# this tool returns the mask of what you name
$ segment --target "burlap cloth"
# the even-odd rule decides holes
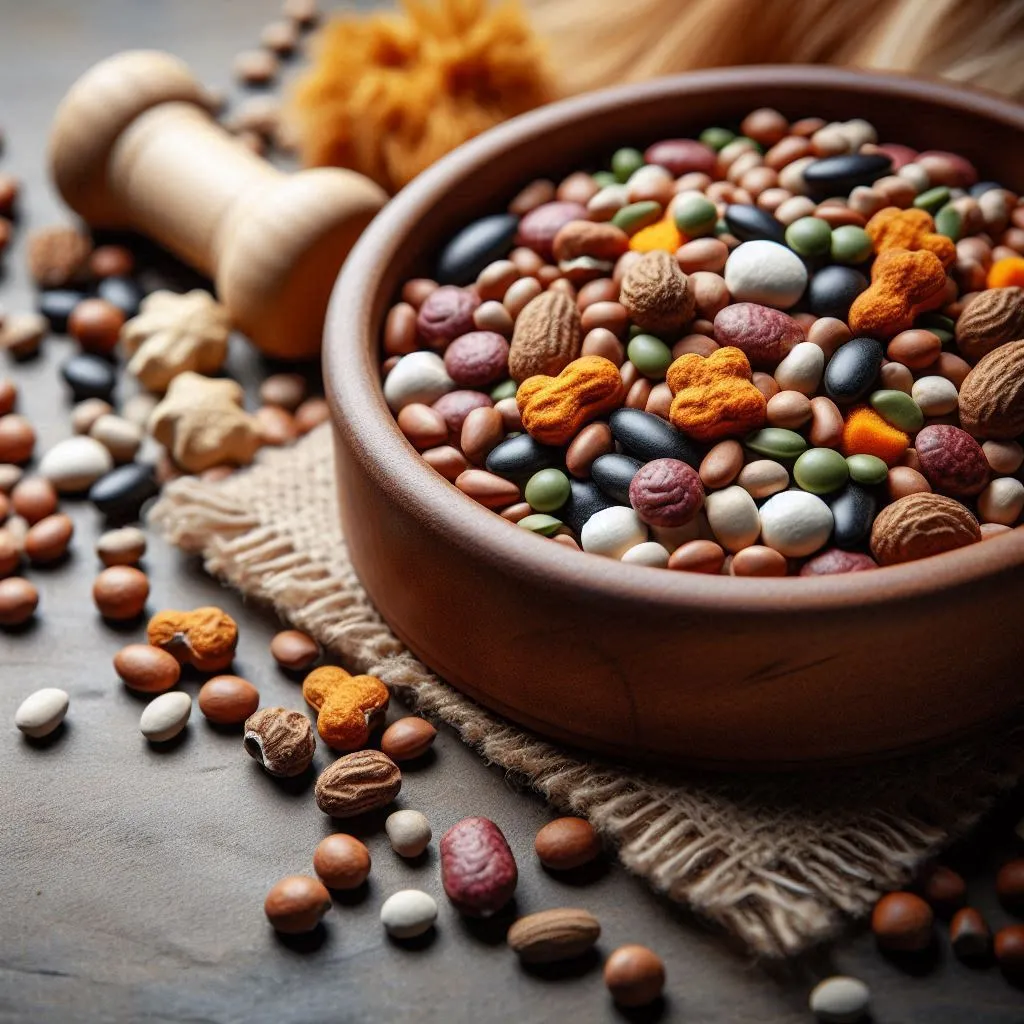
[[[204,556],[206,568],[250,597],[270,603],[283,618],[314,635],[352,671],[380,676],[408,704],[453,726],[487,760],[515,773],[560,809],[586,817],[615,844],[622,863],[661,892],[737,938],[758,955],[788,956],[835,934],[850,916],[864,915],[881,893],[905,882],[919,864],[967,831],[1000,793],[1013,786],[1024,771],[1024,734],[1020,729],[869,767],[764,777],[691,774],[659,777],[556,747],[486,711],[435,676],[401,645],[374,609],[351,567],[338,518],[330,430],[324,425],[290,449],[267,450],[255,467],[216,484],[185,478],[169,485],[151,516],[175,544]]]

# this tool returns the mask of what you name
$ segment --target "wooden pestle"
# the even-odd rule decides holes
[[[58,108],[50,139],[50,165],[56,186],[67,204],[93,227],[134,230],[147,235],[212,278],[234,324],[268,355],[285,359],[309,358],[319,351],[327,302],[342,262],[359,235],[387,199],[382,189],[362,175],[332,167],[285,174],[245,148],[210,117],[206,93],[182,61],[159,51],[127,51],[96,64],[74,84]]]

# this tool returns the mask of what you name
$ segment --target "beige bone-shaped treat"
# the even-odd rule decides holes
[[[387,199],[382,190],[367,178],[346,170],[324,167],[286,175],[244,148],[209,117],[205,92],[182,61],[159,51],[128,51],[98,63],[74,84],[57,111],[49,145],[53,179],[64,200],[93,227],[136,230],[151,237],[213,279],[234,324],[265,352],[279,358],[308,358],[318,353],[328,298],[340,266],[357,237]]]

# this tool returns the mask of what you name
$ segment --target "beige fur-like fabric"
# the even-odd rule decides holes
[[[616,845],[622,863],[658,890],[734,936],[759,955],[790,956],[835,934],[850,917],[865,914],[881,893],[905,882],[919,865],[969,829],[1000,793],[1012,787],[1024,771],[1024,731],[1017,729],[879,765],[777,776],[717,776],[695,773],[661,777],[564,750],[488,712],[439,679],[406,650],[375,611],[352,569],[339,523],[329,426],[322,426],[291,448],[265,451],[255,467],[214,484],[187,477],[169,485],[151,516],[175,544],[204,556],[206,568],[250,597],[270,603],[284,618],[317,637],[353,672],[376,674],[401,698],[427,715],[451,724],[484,758],[518,774],[559,809],[587,817]]]

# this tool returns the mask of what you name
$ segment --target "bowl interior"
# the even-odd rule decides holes
[[[792,118],[816,115],[831,119],[865,118],[876,126],[881,140],[955,151],[974,161],[982,176],[1024,191],[1024,108],[992,95],[908,77],[812,67],[750,67],[700,72],[607,90],[555,104],[501,125],[453,152],[406,187],[373,222],[349,257],[332,298],[325,336],[325,375],[335,420],[341,430],[373,443],[359,445],[356,455],[374,478],[387,476],[396,501],[444,531],[457,531],[477,557],[507,566],[511,544],[516,544],[517,571],[549,582],[553,575],[568,592],[584,587],[593,595],[678,604],[680,608],[744,610],[782,602],[796,611],[855,603],[917,599],[935,590],[1021,569],[1024,564],[1024,530],[1018,529],[979,544],[923,561],[844,576],[792,579],[740,579],[648,570],[574,552],[524,532],[481,507],[429,468],[402,436],[382,397],[378,365],[382,323],[403,282],[414,275],[431,276],[439,248],[454,232],[476,217],[500,210],[519,189],[536,177],[556,178],[572,169],[600,166],[619,145],[645,145],[660,138],[691,137],[708,125],[734,123],[756,106],[773,106]]]

